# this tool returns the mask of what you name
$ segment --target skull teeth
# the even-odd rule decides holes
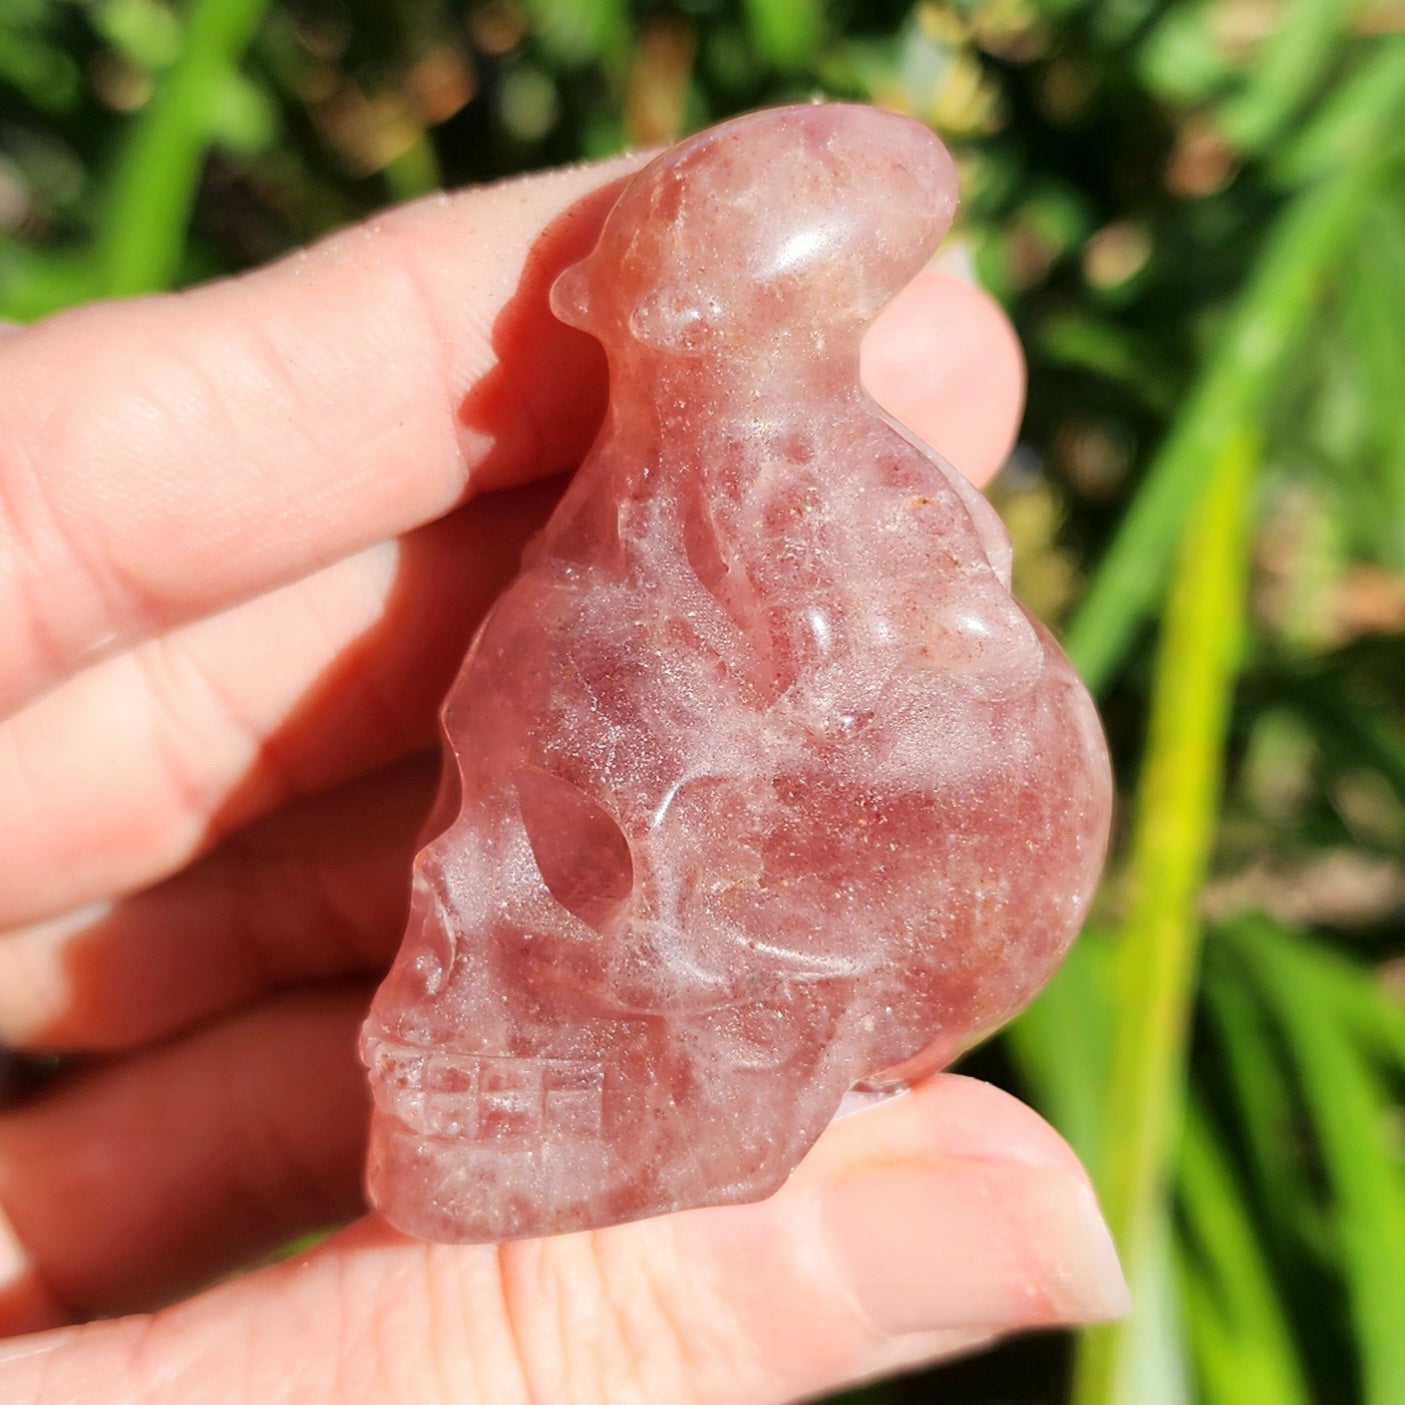
[[[528,1149],[553,1140],[602,1136],[605,1071],[602,1062],[525,1056],[449,1053],[375,1038],[366,1049],[378,1106],[424,1137],[503,1149]]]

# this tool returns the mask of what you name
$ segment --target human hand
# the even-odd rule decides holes
[[[476,624],[589,441],[603,404],[604,366],[595,344],[551,319],[544,294],[556,272],[589,248],[628,160],[421,202],[256,274],[177,297],[94,307],[0,338],[0,1041],[23,1051],[79,1054],[74,1071],[0,1114],[0,1376],[3,1401],[213,1402],[284,1398],[350,1402],[666,1401],[775,1402],[963,1350],[1022,1327],[1095,1319],[1122,1310],[1125,1290],[1089,1187],[1070,1152],[1036,1116],[994,1089],[952,1075],[831,1127],[783,1190],[761,1205],[695,1211],[588,1234],[486,1248],[412,1243],[368,1217],[299,1257],[175,1300],[309,1229],[357,1215],[367,1104],[353,1039],[370,990],[400,941],[411,852],[435,784],[434,712]],[[877,398],[979,482],[1003,459],[1017,422],[1023,370],[1011,331],[988,299],[960,282],[932,272],[890,307],[865,345],[865,376]]]

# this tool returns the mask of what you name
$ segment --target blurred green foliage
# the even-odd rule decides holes
[[[253,265],[394,199],[668,137],[748,107],[823,94],[878,101],[929,121],[957,151],[965,192],[959,235],[982,279],[1010,308],[1031,353],[1030,401],[1021,445],[994,494],[1017,540],[1019,586],[1063,633],[1104,707],[1123,792],[1118,846],[1092,928],[1044,998],[971,1066],[1015,1085],[1064,1130],[1093,1167],[1133,1277],[1139,1308],[1129,1324],[1088,1334],[1072,1354],[1051,1338],[865,1393],[870,1401],[1077,1401],[1079,1405],[1397,1405],[1405,1400],[1405,265],[1405,5],[1393,0],[964,0],[950,4],[798,0],[189,0],[8,0],[0,10],[0,313],[24,320],[91,297],[157,290]]]

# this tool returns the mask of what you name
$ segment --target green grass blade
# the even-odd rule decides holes
[[[171,287],[176,277],[205,156],[212,137],[211,101],[228,69],[238,63],[255,32],[270,0],[194,0],[189,12],[184,47],[171,69],[159,79],[154,94],[134,123],[112,179],[96,252],[104,293],[121,296]]]
[[[1272,1270],[1264,1258],[1243,1193],[1202,1107],[1192,1100],[1186,1109],[1180,1152],[1178,1187],[1189,1243],[1183,1252],[1182,1275],[1186,1327],[1205,1401],[1215,1402],[1271,1402],[1275,1405],[1312,1405],[1311,1392],[1293,1344],[1293,1334],[1274,1286]]]
[[[1225,442],[1263,422],[1282,375],[1305,337],[1329,276],[1356,234],[1362,213],[1393,170],[1386,154],[1405,121],[1405,82],[1395,89],[1370,90],[1376,105],[1355,130],[1364,147],[1355,160],[1338,165],[1332,177],[1295,195],[1274,223],[1249,280],[1223,328],[1182,413],[1152,463],[1069,628],[1065,647],[1091,688],[1102,691],[1125,658],[1138,629],[1164,591],[1182,526]],[[1389,51],[1405,55],[1405,45]]]
[[[565,66],[576,66],[606,57],[618,58],[630,41],[630,18],[626,0],[527,0],[525,8],[542,43],[551,56]]]
[[[1136,1351],[1127,1355],[1118,1384],[1118,1405],[1192,1405],[1196,1398],[1190,1378],[1191,1363],[1186,1348],[1181,1304],[1175,1272],[1174,1229],[1170,1213],[1162,1209],[1149,1221],[1140,1246],[1134,1284],[1136,1328]]]
[[[1032,336],[1033,350],[1045,360],[1101,376],[1126,388],[1134,398],[1158,414],[1170,414],[1175,404],[1174,380],[1164,368],[1157,366],[1154,352],[1143,340],[1126,332],[1109,319],[1097,317],[1081,312],[1052,314],[1037,325]]]
[[[1038,1106],[1066,1138],[1096,1179],[1101,1175],[1107,1130],[1105,1122],[1112,1036],[1114,945],[1106,933],[1085,931],[1048,988],[1006,1033],[1007,1045]],[[1192,1397],[1186,1374],[1175,1282],[1170,1220],[1162,1218],[1145,1255],[1137,1286],[1137,1306],[1143,1338],[1130,1387],[1140,1405],[1185,1405]]]
[[[1343,960],[1265,922],[1243,925],[1239,938],[1254,960],[1257,975],[1286,1030],[1320,1142],[1335,1205],[1341,1257],[1360,1356],[1363,1405],[1405,1405],[1405,1165],[1390,1142],[1388,1127],[1394,1107],[1375,1068],[1364,1054],[1343,1009],[1342,984],[1355,984],[1358,993],[1371,990],[1369,980]]]
[[[1393,111],[1405,82],[1405,43],[1398,39],[1374,46],[1366,58],[1345,74],[1339,86],[1327,95],[1301,126],[1286,135],[1281,149],[1272,153],[1270,172],[1284,189],[1304,185],[1378,152],[1386,162],[1398,158],[1405,124],[1382,122],[1382,115]]]
[[[1367,500],[1380,558],[1393,567],[1405,569],[1405,417],[1400,408],[1405,402],[1405,344],[1399,332],[1405,321],[1405,201],[1378,201],[1366,212],[1361,238],[1344,291],[1346,320],[1357,352],[1356,361],[1374,419],[1373,431],[1379,466],[1370,490],[1360,495]]]
[[[1236,922],[1225,934],[1248,957],[1254,970],[1271,963],[1281,965],[1286,958],[1291,964],[1295,979],[1331,1004],[1332,1017],[1350,1031],[1352,1038],[1369,1052],[1371,1058],[1391,1066],[1399,1073],[1405,1073],[1405,1008],[1395,1001],[1373,974],[1319,941],[1310,941],[1261,915]]]
[[[24,245],[7,233],[0,230],[0,318],[26,323],[55,310],[100,296],[91,263],[81,256],[41,251]]]
[[[1106,934],[1085,930],[1048,987],[1006,1032],[1007,1045],[1038,1107],[1067,1140],[1093,1174],[1101,1164],[1111,1033],[1111,943]]]
[[[1121,1249],[1134,1295],[1146,1280],[1159,1238],[1165,1233],[1168,1184],[1183,1088],[1188,1016],[1193,996],[1199,933],[1196,903],[1213,845],[1221,783],[1222,753],[1239,659],[1250,539],[1250,497],[1259,455],[1258,437],[1247,430],[1223,442],[1213,458],[1210,486],[1183,543],[1158,656],[1147,753],[1138,798],[1130,858],[1130,906],[1114,962],[1115,1009],[1106,1120],[1110,1132],[1101,1177],[1105,1211]],[[1142,1313],[1127,1322],[1085,1334],[1076,1365],[1074,1399],[1078,1405],[1124,1405],[1142,1374],[1140,1362],[1153,1347],[1155,1333]]]
[[[1235,1128],[1245,1153],[1245,1163],[1263,1219],[1275,1236],[1287,1237],[1317,1261],[1327,1256],[1329,1236],[1304,1160],[1285,1156],[1284,1149],[1301,1141],[1299,1104],[1291,1067],[1284,1057],[1278,1027],[1256,991],[1256,985],[1232,937],[1220,933],[1207,950],[1203,987],[1205,1004],[1221,1046]]]
[[[1337,670],[1322,670],[1289,682],[1289,697],[1326,753],[1344,758],[1347,762],[1370,765],[1405,805],[1405,736],[1390,714],[1352,697]]]
[[[826,22],[824,0],[744,0],[743,9],[752,43],[758,52],[770,63],[783,70],[797,70],[813,57],[824,35]]]
[[[1341,0],[1295,0],[1280,14],[1272,31],[1257,54],[1245,85],[1221,107],[1220,124],[1231,140],[1243,150],[1258,151],[1270,144],[1305,105],[1332,65],[1346,37],[1353,6]]]

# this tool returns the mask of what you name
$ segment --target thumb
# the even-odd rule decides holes
[[[985,1084],[945,1075],[917,1092],[834,1124],[781,1192],[761,1204],[694,1211],[603,1231],[491,1247],[453,1248],[412,1243],[371,1219],[297,1260],[266,1269],[161,1313],[55,1332],[0,1345],[0,1398],[35,1402],[180,1402],[184,1405],[288,1397],[337,1405],[460,1405],[687,1400],[703,1405],[769,1405],[958,1352],[1021,1328],[1097,1320],[1126,1310],[1126,1288],[1088,1182],[1066,1146],[1029,1110]]]

